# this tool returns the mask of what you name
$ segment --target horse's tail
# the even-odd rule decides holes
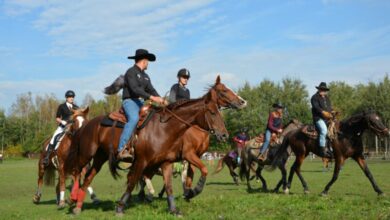
[[[245,147],[241,153],[241,160],[239,172],[240,179],[243,180],[250,171],[250,167],[248,170],[248,165],[246,165],[251,163],[248,160],[248,154],[246,153],[246,149]]]
[[[109,86],[108,86],[104,89],[104,93],[108,95],[112,95],[117,93],[118,91],[124,87],[124,75],[120,75],[117,79],[115,79],[113,83]]]
[[[290,143],[289,142],[289,138],[286,136],[283,140],[283,141],[279,148],[276,152],[273,158],[270,169],[268,170],[272,171],[273,170],[282,164],[286,162],[286,161],[289,156],[288,147]]]
[[[224,167],[224,161],[225,157],[221,158],[218,162],[218,164],[213,174],[216,174],[220,172]]]
[[[116,179],[121,176],[120,175],[117,170],[118,166],[118,162],[115,155],[113,144],[115,133],[116,121],[114,121],[114,123],[111,129],[112,129],[112,133],[111,136],[112,138],[109,145],[109,169],[111,174],[114,179]]]
[[[44,185],[49,186],[54,186],[55,182],[55,175],[56,177],[55,173],[56,169],[54,166],[49,166],[45,168],[44,175]]]

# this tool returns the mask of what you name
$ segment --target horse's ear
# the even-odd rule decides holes
[[[89,112],[89,106],[87,106],[83,111],[84,114],[88,114]]]
[[[221,83],[221,79],[219,74],[216,79],[216,81],[215,85],[217,85]]]

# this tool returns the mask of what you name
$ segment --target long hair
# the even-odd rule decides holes
[[[118,92],[123,88],[125,83],[124,76],[125,75],[120,75],[120,76],[116,78],[112,84],[106,87],[105,86],[104,92],[105,94],[110,95],[116,94]]]

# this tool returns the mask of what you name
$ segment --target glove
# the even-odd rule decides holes
[[[66,126],[67,122],[64,120],[62,120],[61,123],[62,126]]]
[[[323,111],[322,113],[325,118],[327,119],[331,119],[333,117],[331,113],[326,111]]]

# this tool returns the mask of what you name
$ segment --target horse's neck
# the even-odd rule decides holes
[[[363,124],[363,119],[361,119],[354,122],[350,122],[349,120],[342,122],[340,122],[340,130],[343,134],[347,134],[356,136],[360,136],[366,129],[366,128]]]
[[[196,125],[206,130],[204,122],[203,124],[202,121],[203,120],[199,120],[200,117],[204,117],[205,111],[204,112],[205,106],[205,102],[204,98],[201,98],[184,104],[183,106],[179,106],[178,108],[173,110],[174,115],[175,114],[183,120],[192,125]]]

